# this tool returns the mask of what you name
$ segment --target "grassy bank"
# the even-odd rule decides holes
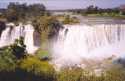
[[[105,13],[101,14],[82,14],[82,16],[89,17],[105,17],[110,18],[121,19],[125,19],[125,15],[117,14],[112,14],[114,13],[110,14],[108,13]]]
[[[13,71],[1,71],[0,74],[0,81],[125,81],[125,69],[123,68],[118,68],[114,67],[106,71],[100,75],[98,76],[93,73],[90,72],[80,68],[73,68],[71,69],[67,68],[60,70],[62,71],[56,72],[54,69],[52,65],[51,65],[46,61],[41,61],[39,60],[35,57],[28,56],[28,57],[24,59],[26,60],[21,60],[19,64],[18,63],[18,68],[17,68]]]

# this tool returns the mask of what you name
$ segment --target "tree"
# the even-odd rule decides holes
[[[0,71],[7,71],[14,70],[16,67],[16,58],[13,54],[13,51],[10,46],[6,47],[5,47],[1,49],[0,50]]]
[[[71,21],[71,19],[69,15],[67,15],[64,20],[63,23],[65,24],[69,24]]]
[[[12,50],[12,53],[17,57],[15,58],[19,59],[25,56],[26,50],[26,45],[24,43],[24,38],[22,37],[19,38],[21,39],[16,39],[14,44],[10,46]]]
[[[35,28],[35,30],[41,34],[41,37],[42,41],[46,41],[45,40],[50,38],[54,36],[58,33],[59,29],[62,28],[62,25],[57,21],[55,17],[49,16],[42,16],[37,19],[33,21],[33,24]]]
[[[6,13],[7,20],[13,22],[14,21],[23,20],[27,21],[25,20],[30,20],[36,18],[38,16],[44,15],[46,11],[46,9],[44,5],[42,4],[36,4],[30,5],[24,4],[14,3],[10,3],[8,6]]]
[[[18,19],[18,12],[17,5],[13,3],[10,3],[8,6],[8,8],[6,12],[6,14],[7,20],[11,22],[12,21],[17,21]]]

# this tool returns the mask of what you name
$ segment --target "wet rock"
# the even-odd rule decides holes
[[[0,22],[0,36],[1,38],[2,31],[6,29],[6,27],[5,22],[1,21]]]

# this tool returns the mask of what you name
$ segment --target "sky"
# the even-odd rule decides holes
[[[95,5],[102,8],[108,8],[117,7],[121,5],[125,4],[125,0],[0,0],[0,8],[6,8],[9,3],[10,2],[14,2],[25,3],[30,4],[37,3],[41,3],[45,5],[47,9],[53,10],[58,9],[74,9],[85,8],[89,6],[90,5]]]

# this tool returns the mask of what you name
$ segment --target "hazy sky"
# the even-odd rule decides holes
[[[116,7],[121,5],[125,4],[125,0],[0,0],[0,7],[4,7],[5,8],[9,2],[15,2],[26,3],[30,4],[35,3],[42,3],[49,9],[62,9],[77,8],[84,8],[90,5],[96,5],[102,8]]]

